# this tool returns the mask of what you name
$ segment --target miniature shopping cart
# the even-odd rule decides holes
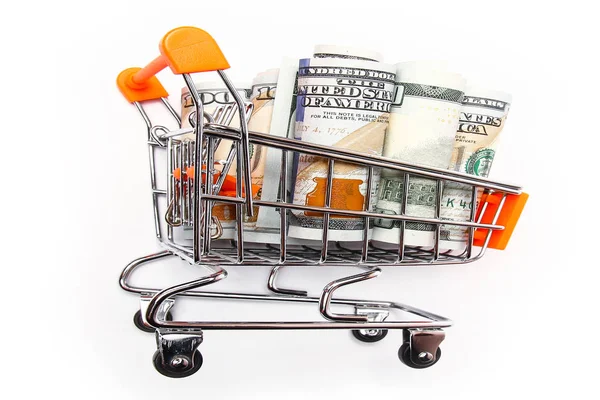
[[[403,363],[415,368],[425,368],[437,363],[441,354],[439,346],[445,336],[443,329],[452,325],[449,319],[410,306],[393,302],[335,298],[336,289],[380,276],[383,267],[420,266],[469,263],[481,258],[488,247],[504,248],[527,198],[520,187],[455,172],[410,164],[348,150],[248,131],[247,119],[252,106],[245,103],[224,72],[229,65],[212,37],[202,30],[189,26],[170,30],[160,44],[160,55],[146,67],[125,69],[116,81],[122,93],[140,112],[147,126],[155,233],[164,250],[132,261],[121,273],[120,284],[124,290],[140,295],[141,305],[133,320],[140,329],[156,333],[157,349],[152,362],[159,372],[170,377],[190,376],[202,366],[202,356],[198,349],[205,329],[349,329],[360,341],[375,342],[384,338],[389,329],[403,329],[403,342],[398,354]],[[244,321],[194,322],[174,321],[170,311],[177,297],[185,297],[317,304],[323,320],[302,322],[296,321],[256,322]],[[413,177],[435,180],[437,187],[435,218],[424,218],[407,215],[408,190],[403,190],[402,210],[397,216],[372,211],[372,179],[377,170],[383,168],[395,171],[403,176],[405,188]],[[323,206],[293,204],[288,193],[289,159],[300,153],[328,159],[328,175]],[[164,288],[135,287],[128,282],[135,269],[149,262],[176,256],[206,272],[196,280]],[[287,266],[333,266],[356,267],[361,273],[335,280],[326,285],[318,297],[310,297],[305,291],[283,288],[275,284],[278,272]],[[334,165],[340,161],[363,166],[367,172],[368,184],[362,211],[330,208]],[[251,143],[281,152],[280,190],[277,202],[253,198],[249,151]],[[197,290],[227,278],[227,267],[256,266],[270,269],[267,287],[273,294],[234,293]],[[174,74],[182,75],[192,97],[195,110],[190,116],[190,128],[182,128],[180,117],[167,100],[168,94],[154,75],[168,66]],[[278,244],[249,244],[244,239],[244,217],[266,208],[274,208],[279,211],[280,236]],[[190,74],[215,70],[235,100],[232,105],[222,107],[211,113],[206,112]],[[479,207],[473,207],[468,221],[447,221],[440,218],[442,189],[447,182],[459,183],[470,189],[472,205],[480,195]],[[323,216],[322,240],[318,246],[293,244],[285,234],[291,211],[310,211]],[[339,215],[362,219],[364,223],[363,241],[354,246],[329,240],[329,218]],[[399,244],[390,249],[371,243],[368,237],[369,225],[378,218],[400,223]],[[460,254],[444,251],[440,245],[440,226],[450,224],[468,230],[466,249]],[[409,246],[404,241],[406,223],[433,224],[435,241],[433,247]],[[218,240],[222,231],[221,222],[212,212],[216,204],[235,208],[236,237],[232,240]],[[180,128],[172,131],[151,121],[143,105],[156,100],[162,102]],[[215,149],[222,140],[232,141],[229,155],[221,170],[215,169]],[[410,314],[412,319],[391,320],[390,315],[399,311]],[[352,306],[353,312],[340,313],[332,310],[332,305]],[[166,188],[159,187],[159,173],[167,175]],[[222,195],[223,185],[231,185],[234,195]],[[228,126],[233,117],[239,118],[239,130]],[[183,239],[177,234],[184,230],[192,236]]]

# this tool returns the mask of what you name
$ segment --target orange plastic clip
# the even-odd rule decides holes
[[[143,68],[129,68],[121,72],[117,79],[117,84],[124,97],[130,102],[153,100],[168,96],[167,92],[155,76],[168,65],[174,74],[186,74],[227,69],[229,65],[217,44],[211,36],[203,30],[193,27],[180,27],[172,30],[165,35],[159,45],[160,55]]]
[[[222,190],[235,190],[236,186],[236,180],[234,176],[227,175],[224,180],[222,187]],[[191,166],[186,169],[185,173],[190,180],[194,180],[195,176],[195,166]],[[217,182],[221,172],[215,172],[213,175],[213,184]],[[203,182],[207,181],[206,180],[206,174],[204,171],[206,170],[206,166],[202,165],[202,174]],[[174,170],[174,174],[178,174],[175,177],[177,180],[181,173],[180,173],[179,169]]]
[[[508,243],[526,203],[529,196],[526,192],[518,195],[507,194],[506,198],[496,224],[506,227],[504,230],[496,230],[492,232],[488,247],[500,250],[504,250]],[[491,224],[504,194],[498,193],[484,195],[482,199],[477,215],[481,212],[482,205],[487,202],[488,204],[480,223]],[[488,233],[488,229],[477,229],[474,234],[474,245],[480,247],[484,245]]]
[[[175,180],[180,181],[181,179],[181,168],[177,168],[173,171],[173,175],[175,179]]]
[[[236,186],[237,181],[235,177],[230,175],[226,175],[221,188],[219,195],[231,197],[237,197]],[[190,166],[185,171],[184,175],[187,179],[194,180],[195,172],[195,166]],[[173,176],[177,181],[181,180],[181,168],[176,168],[173,172]],[[252,193],[253,197],[256,197],[260,189],[260,186],[252,184]],[[213,176],[213,185],[217,182],[220,175],[217,171]],[[206,174],[204,171],[202,174],[202,179],[205,184],[206,181]],[[202,166],[203,172],[206,168],[206,166]]]

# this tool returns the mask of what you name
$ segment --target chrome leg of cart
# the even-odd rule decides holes
[[[158,349],[153,359],[156,367],[161,373],[171,377],[182,377],[190,375],[201,367],[202,358],[197,347],[203,342],[202,330],[210,329],[351,329],[355,337],[364,342],[376,342],[386,337],[388,329],[405,329],[403,344],[398,354],[405,363],[416,368],[423,368],[431,366],[437,362],[441,354],[439,347],[445,336],[442,328],[451,326],[452,322],[448,319],[408,305],[387,301],[348,299],[332,299],[331,294],[339,287],[377,277],[382,271],[377,267],[371,267],[366,272],[330,282],[324,289],[320,297],[311,297],[304,294],[298,295],[276,295],[198,291],[193,290],[217,282],[228,275],[224,268],[196,280],[162,290],[154,288],[134,287],[127,282],[136,269],[149,262],[177,255],[168,250],[134,260],[123,271],[120,278],[120,285],[126,291],[139,294],[142,302],[143,324],[152,332],[156,331]],[[297,303],[316,303],[326,321],[302,321],[254,322],[220,321],[185,322],[186,328],[181,328],[180,322],[167,321],[166,315],[174,303],[173,296],[254,301],[271,301]],[[400,310],[422,318],[422,320],[408,320],[392,321],[386,320],[392,310]],[[330,311],[331,304],[351,306],[355,308],[355,314],[335,314]]]

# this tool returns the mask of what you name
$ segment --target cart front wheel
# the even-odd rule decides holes
[[[427,353],[428,354],[423,353],[419,354],[415,362],[411,357],[409,343],[405,343],[399,348],[398,355],[401,361],[406,365],[412,368],[421,369],[427,368],[437,363],[441,356],[441,350],[438,346],[436,353],[436,356],[434,360],[431,360],[431,354]]]
[[[199,350],[195,350],[193,357],[193,362],[187,355],[178,355],[172,358],[169,363],[164,363],[162,355],[159,350],[155,352],[153,358],[153,363],[156,370],[163,375],[172,378],[182,378],[190,376],[199,370],[203,362],[203,358]]]
[[[377,342],[385,338],[388,333],[388,329],[368,329],[364,330],[352,330],[352,333],[355,338],[363,342],[370,343]]]
[[[142,331],[150,333],[154,333],[155,329],[151,327],[146,326],[143,322],[141,311],[142,310],[138,310],[134,315],[133,320],[135,326]],[[166,315],[166,320],[168,321],[172,321],[173,319],[172,315],[169,310]]]

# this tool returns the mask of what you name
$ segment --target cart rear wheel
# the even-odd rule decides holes
[[[155,329],[151,327],[146,326],[143,322],[142,316],[141,314],[141,310],[139,310],[134,314],[133,321],[135,326],[142,331],[150,333],[154,333]],[[168,321],[172,321],[173,319],[171,314],[169,310],[166,315],[166,320]]]
[[[369,329],[365,330],[351,330],[354,337],[363,342],[370,343],[377,342],[385,338],[388,333],[388,329]]]
[[[410,347],[408,343],[404,343],[400,348],[398,352],[398,355],[401,361],[406,365],[412,368],[421,369],[427,368],[437,363],[441,356],[441,350],[438,346],[436,353],[436,359],[432,361],[426,361],[426,356],[424,353],[423,361],[414,362],[411,357],[410,352]]]
[[[203,357],[199,350],[195,350],[193,357],[193,362],[187,355],[178,355],[173,358],[169,364],[165,365],[162,355],[159,350],[155,352],[153,358],[153,363],[156,370],[163,375],[172,378],[182,378],[190,376],[199,370],[203,363]]]

